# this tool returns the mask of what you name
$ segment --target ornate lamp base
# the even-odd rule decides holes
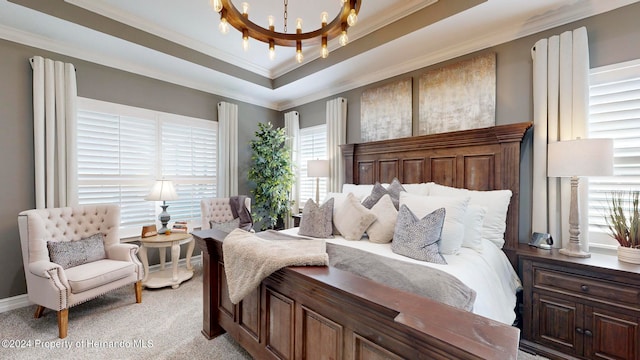
[[[163,210],[160,214],[158,219],[159,219],[162,225],[162,227],[158,230],[158,234],[165,234],[168,230],[167,225],[170,219],[170,215],[167,211],[167,209],[169,205],[164,204],[160,206]]]

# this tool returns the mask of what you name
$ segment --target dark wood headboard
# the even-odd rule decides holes
[[[531,127],[533,123],[528,122],[477,129],[355,144],[346,144],[341,146],[345,169],[345,183],[361,184],[390,183],[395,176],[402,183],[412,183],[435,182],[443,185],[474,190],[486,190],[509,189],[513,192],[508,213],[504,247],[507,254],[518,247],[518,237],[520,166],[520,145],[526,131]]]

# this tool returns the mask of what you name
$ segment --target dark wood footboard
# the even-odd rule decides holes
[[[222,240],[226,234],[216,230],[203,230],[192,233],[203,253],[204,278],[203,283],[203,334],[208,338],[216,337],[226,331],[255,358],[260,359],[462,359],[517,359],[519,329],[412,294],[393,289],[332,267],[290,267],[279,270],[264,280],[256,290],[235,306],[229,300],[222,253]]]

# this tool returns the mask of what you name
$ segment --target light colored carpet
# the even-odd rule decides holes
[[[57,320],[55,312],[47,310],[41,319],[33,319],[34,306],[17,309],[0,314],[0,340],[4,341],[0,349],[0,359],[155,359],[203,359],[240,360],[252,358],[226,334],[209,341],[201,334],[202,324],[202,267],[196,262],[194,278],[182,284],[179,288],[147,289],[143,290],[143,303],[136,304],[132,285],[70,309],[68,338],[58,339]],[[520,351],[518,359],[544,359]],[[9,349],[8,344],[18,346]]]

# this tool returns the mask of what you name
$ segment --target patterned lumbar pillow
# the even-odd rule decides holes
[[[419,260],[440,264],[448,264],[439,251],[438,246],[444,222],[446,212],[444,208],[440,208],[427,215],[421,219],[417,218],[406,205],[401,205],[396,224],[394,236],[391,246],[392,251],[398,254]]]
[[[376,215],[370,210],[364,207],[353,193],[349,193],[346,199],[336,210],[333,217],[333,221],[336,228],[345,239],[352,240],[360,240],[369,226],[376,220]]]
[[[376,183],[370,195],[361,202],[366,208],[371,209],[384,195],[389,194],[394,205],[397,210],[399,207],[399,200],[401,192],[406,191],[402,185],[397,178],[394,178],[391,184],[385,189],[380,183]]]
[[[47,246],[51,262],[55,263],[61,266],[65,269],[106,258],[104,246],[104,235],[100,232],[89,237],[74,241],[48,241]]]
[[[298,233],[299,235],[323,238],[329,238],[333,236],[332,217],[333,213],[334,199],[330,197],[322,206],[318,206],[311,198],[307,201],[303,209],[300,225]]]
[[[223,231],[228,233],[240,227],[240,219],[239,217],[230,221],[218,223],[219,222],[210,221],[210,228],[213,229]]]

